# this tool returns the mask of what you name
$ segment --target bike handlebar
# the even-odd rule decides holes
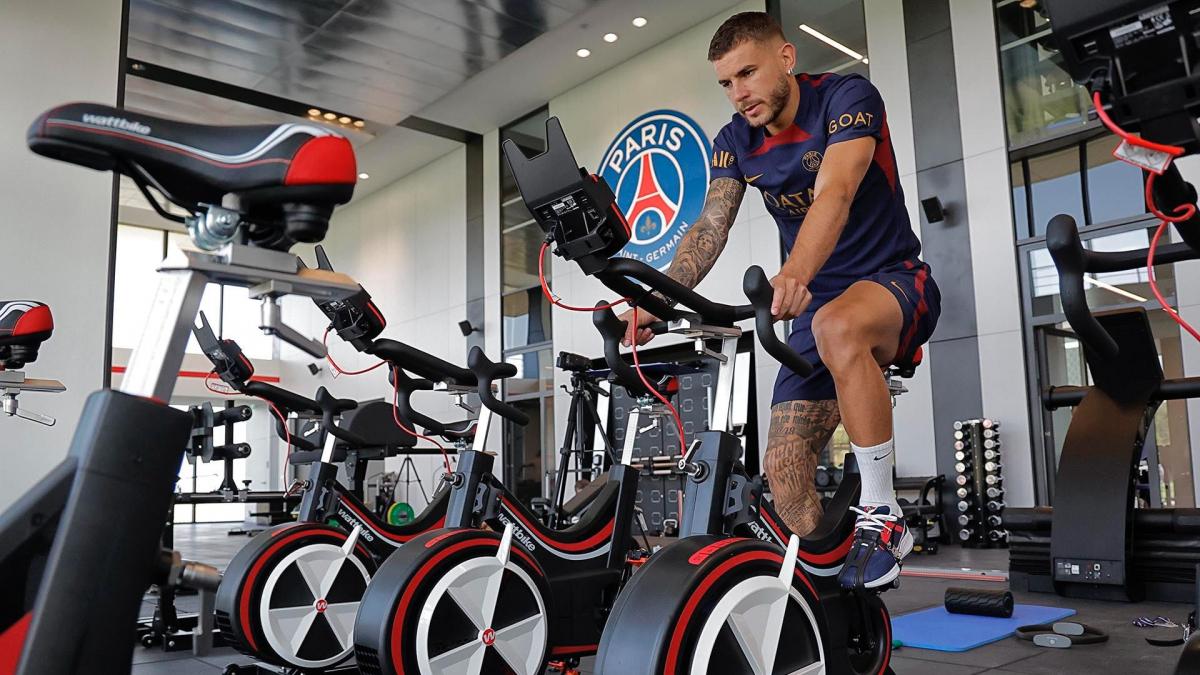
[[[436,434],[443,434],[446,429],[445,425],[416,411],[411,405],[411,394],[416,391],[429,391],[433,389],[433,383],[425,379],[409,377],[402,368],[392,368],[389,376],[396,388],[396,407],[400,414],[414,425],[418,425]]]
[[[617,317],[610,307],[599,305],[593,312],[593,322],[603,338],[605,361],[622,386],[635,395],[650,394],[642,382],[635,369],[622,358],[620,348],[627,329],[627,323]],[[659,321],[646,326],[655,334],[667,333],[667,323]],[[665,394],[660,387],[653,387],[661,394]]]
[[[422,378],[437,382],[447,381],[460,386],[475,386],[477,382],[476,376],[471,370],[460,367],[411,346],[392,339],[381,338],[375,340],[365,352],[379,357],[397,367],[410,371]]]
[[[517,368],[509,363],[496,363],[487,358],[483,350],[477,346],[472,348],[468,356],[468,365],[474,374],[477,381],[477,391],[482,403],[490,410],[524,427],[530,420],[526,414],[512,406],[497,399],[492,392],[493,380],[511,377],[517,375]]]
[[[667,298],[691,310],[705,323],[720,326],[730,326],[738,321],[754,317],[754,308],[749,305],[731,305],[711,301],[663,273],[640,261],[628,258],[611,258],[603,270],[594,275],[609,288],[626,296],[661,319],[676,320],[684,317],[685,313],[671,307],[654,296],[640,285],[630,280],[634,279]]]
[[[808,376],[813,370],[813,365],[787,344],[779,339],[774,330],[774,324],[776,320],[771,311],[774,290],[762,268],[756,265],[747,269],[743,281],[743,290],[750,302],[755,315],[755,331],[762,346],[771,356],[800,376]]]

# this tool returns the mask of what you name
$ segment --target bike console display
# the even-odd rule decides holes
[[[578,263],[586,274],[591,274],[604,267],[607,259],[621,250],[630,238],[630,229],[623,215],[615,204],[615,196],[606,182],[577,164],[558,119],[552,116],[546,123],[547,148],[545,152],[530,158],[510,139],[503,141],[503,151],[525,202],[542,230],[554,241],[554,254]]]
[[[1200,30],[1199,4],[1193,0],[1042,0],[1053,27],[1053,36],[1072,78],[1094,91],[1103,91],[1112,102],[1111,117],[1128,131],[1142,131],[1144,136],[1158,142],[1183,146],[1190,153],[1200,150],[1200,78],[1197,34]]]
[[[214,370],[223,381],[236,389],[241,390],[254,374],[254,368],[235,341],[228,339],[218,339],[209,324],[204,313],[199,312],[200,326],[193,326],[193,332],[199,345],[204,353],[214,365]]]

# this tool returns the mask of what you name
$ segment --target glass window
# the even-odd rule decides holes
[[[550,304],[545,298],[540,287],[517,292],[504,296],[502,302],[503,324],[503,334],[505,347],[510,349],[551,340],[550,323],[551,319]]]
[[[554,365],[550,348],[536,351],[511,354],[505,358],[506,362],[513,364],[517,369],[517,376],[505,380],[505,393],[506,397],[552,392],[553,388]]]
[[[1120,141],[1114,136],[1106,136],[1089,142],[1086,147],[1088,195],[1091,223],[1101,223],[1139,215],[1146,212],[1144,196],[1144,177],[1139,169],[1113,157],[1112,153]]]
[[[1191,455],[1186,401],[1165,401],[1157,410],[1141,457],[1147,466],[1153,461],[1158,469],[1149,475],[1158,475],[1158,483],[1140,495],[1142,506],[1157,505],[1167,508],[1193,508],[1196,502],[1191,473]],[[1056,326],[1041,329],[1046,371],[1041,377],[1041,385],[1093,385],[1079,341],[1071,336],[1069,324],[1063,323]],[[1152,309],[1147,312],[1165,379],[1184,377],[1180,328],[1162,309]],[[1074,408],[1062,408],[1046,414],[1051,433],[1056,462],[1060,455]]]
[[[1062,58],[1054,47],[1048,21],[1040,7],[1026,8],[1023,3],[1009,3],[996,9],[1000,40],[1002,81],[1004,91],[1005,109],[1010,145],[1019,146],[1072,132],[1085,125],[1090,104],[1085,89],[1075,84],[1062,66]]]
[[[1067,149],[1037,157],[1028,160],[1033,206],[1033,231],[1035,236],[1044,235],[1049,221],[1054,216],[1065,213],[1075,218],[1081,228],[1086,224],[1083,207],[1079,149],[1073,146]]]
[[[1018,162],[1011,164],[1011,176],[1013,208],[1017,238],[1022,239],[1031,236],[1029,225],[1028,210],[1028,199],[1024,176],[1023,162]]]
[[[1145,267],[1126,271],[1087,274],[1084,278],[1085,292],[1090,308],[1094,311],[1102,307],[1154,301],[1147,271]],[[1061,313],[1062,309],[1059,293],[1059,277],[1050,255],[1044,247],[1028,251],[1033,301],[1033,316],[1043,316]],[[1151,230],[1140,228],[1123,232],[1084,240],[1084,247],[1097,251],[1123,251],[1148,247]],[[1160,291],[1169,299],[1175,292],[1174,267],[1169,265],[1155,265],[1156,280]]]
[[[504,278],[503,293],[539,286],[538,267],[538,256],[544,237],[542,230],[531,220],[527,220],[523,225],[513,230],[505,232],[502,239],[504,268],[502,274]],[[550,274],[550,250],[548,246],[543,255],[542,263],[547,275]]]
[[[524,426],[508,421],[504,421],[505,433],[505,484],[512,487],[515,495],[522,502],[528,504],[532,498],[541,496],[544,471],[543,466],[550,466],[543,463],[544,448],[551,447],[543,443],[542,401],[551,399],[534,398],[513,402],[512,405],[527,415],[530,421]],[[552,415],[549,424],[553,424]]]

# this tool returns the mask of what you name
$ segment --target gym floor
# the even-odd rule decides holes
[[[1154,603],[1122,604],[1066,599],[1051,595],[1017,593],[1017,603],[1070,607],[1078,612],[1073,618],[1110,634],[1108,643],[1064,649],[1040,648],[1012,637],[965,652],[953,653],[903,647],[894,652],[892,667],[898,675],[952,675],[1020,673],[1035,674],[1082,673],[1172,673],[1180,652],[1180,647],[1153,647],[1144,640],[1145,636],[1173,637],[1177,632],[1133,627],[1131,621],[1138,616],[1164,616],[1181,623],[1192,607],[1185,603]],[[884,598],[893,617],[940,604],[946,587],[952,586],[1002,589],[1004,582],[951,580],[918,575],[945,573],[1006,576],[1008,553],[1004,550],[974,550],[945,545],[936,555],[915,555],[909,561],[900,588],[887,592]],[[136,647],[132,675],[214,675],[231,663],[245,664],[252,661],[225,646],[204,657],[194,657],[188,652],[167,652]],[[228,536],[229,524],[176,525],[175,546],[186,557],[222,567],[247,540],[244,536]],[[177,602],[180,611],[195,610],[196,598],[185,596]],[[144,617],[153,613],[153,597],[148,597],[143,607]],[[581,672],[591,673],[589,660],[584,661]]]

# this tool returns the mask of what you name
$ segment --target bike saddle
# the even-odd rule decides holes
[[[326,220],[334,205],[348,202],[358,176],[353,149],[346,138],[320,125],[310,123],[240,126],[210,126],[175,121],[95,103],[71,103],[44,112],[26,132],[29,149],[44,156],[92,168],[125,174],[142,184],[152,184],[171,200],[192,205],[205,204],[226,206],[252,215],[258,212],[267,217],[307,210],[309,220],[322,216],[311,210],[316,206]],[[298,241],[319,242],[326,229],[306,232],[289,224],[288,234]],[[226,194],[236,196],[236,205],[225,200]]]
[[[49,307],[43,303],[32,301],[0,301],[0,370],[19,368],[36,360],[41,343],[51,336],[53,329],[53,318]]]
[[[410,448],[416,446],[416,438],[399,428],[393,415],[392,404],[382,401],[371,401],[343,414],[339,426],[364,439],[370,447]],[[401,417],[400,422],[412,427]]]
[[[923,362],[923,347],[918,347],[910,359],[897,359],[888,369],[897,376],[905,379],[914,377],[917,367]]]

